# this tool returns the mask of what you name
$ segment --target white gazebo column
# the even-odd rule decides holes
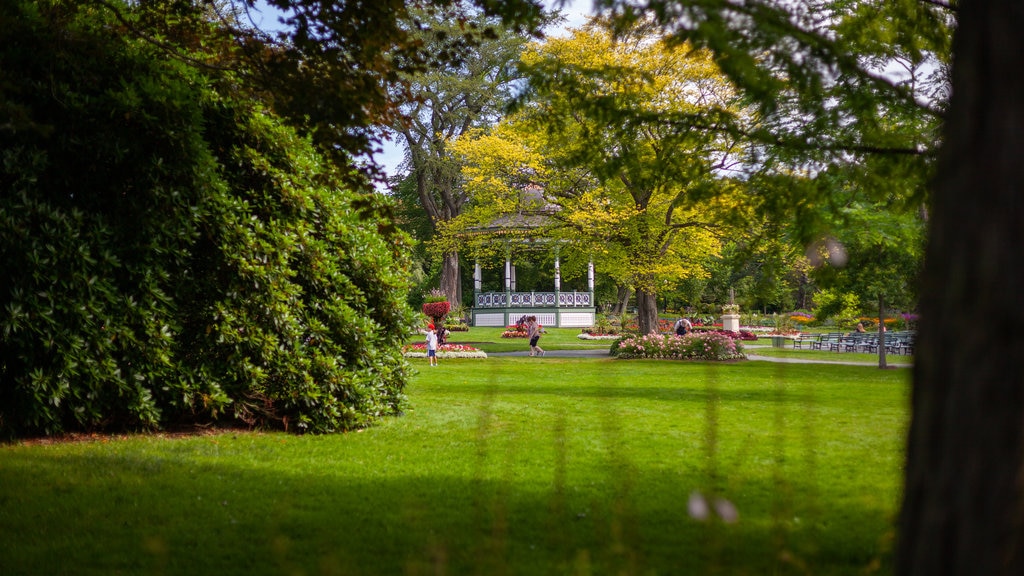
[[[556,299],[558,294],[560,291],[560,261],[558,256],[556,256],[554,262],[554,287],[556,294]]]
[[[473,277],[474,283],[474,302],[477,296],[482,290],[482,269],[479,260],[476,260],[474,264],[474,273]]]
[[[591,292],[591,297],[593,300],[593,294],[595,287],[594,265],[591,259],[588,264],[588,270],[587,274],[588,282],[588,291]]]
[[[505,324],[506,326],[512,323],[512,320],[510,316],[511,298],[511,263],[510,256],[506,256],[505,265],[505,301],[504,305],[505,315]]]

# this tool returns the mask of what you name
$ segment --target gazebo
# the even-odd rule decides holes
[[[587,268],[587,291],[562,291],[559,253],[559,244],[534,234],[545,224],[557,208],[545,202],[541,188],[537,186],[529,186],[522,193],[518,211],[496,218],[488,226],[475,228],[472,234],[491,238],[490,242],[501,241],[506,242],[503,291],[483,292],[483,272],[478,258],[474,266],[474,296],[471,318],[472,326],[505,326],[514,324],[523,316],[535,315],[541,325],[557,327],[586,327],[594,325],[596,312],[594,297],[594,266],[591,260]],[[516,280],[516,269],[511,257],[511,243],[526,244],[554,251],[554,282],[550,290],[521,291]]]

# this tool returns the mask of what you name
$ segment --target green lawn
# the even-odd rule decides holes
[[[181,574],[506,575],[571,574],[860,574],[889,572],[893,520],[899,498],[909,371],[850,366],[795,365],[758,362],[715,364],[597,359],[496,357],[446,361],[434,369],[421,364],[408,390],[409,411],[363,432],[321,437],[239,432],[185,438],[135,437],[72,443],[0,445],[0,574]],[[739,511],[736,523],[692,519],[687,506],[693,494],[728,500]]]

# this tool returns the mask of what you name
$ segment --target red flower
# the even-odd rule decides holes
[[[443,318],[450,310],[450,303],[447,301],[442,301],[440,302],[432,302],[424,303],[422,307],[423,313],[429,317],[434,318]]]

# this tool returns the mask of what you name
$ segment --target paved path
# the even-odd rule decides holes
[[[772,348],[766,345],[746,345],[747,358],[752,361],[761,361],[781,363],[804,364],[826,364],[868,366],[877,366],[877,361],[856,361],[815,359],[795,358],[788,358],[757,355],[756,350],[760,348]],[[610,357],[608,349],[577,349],[575,350],[551,350],[546,352],[545,357],[558,358],[593,358]],[[509,352],[489,353],[488,356],[503,356],[528,357],[528,350]],[[889,367],[909,368],[913,364],[903,361],[894,361],[890,358],[886,361]]]
[[[547,350],[544,357],[590,357],[597,358],[610,356],[609,349],[575,349],[573,350]],[[529,351],[523,351],[492,353],[488,353],[488,356],[506,356],[529,357]]]

